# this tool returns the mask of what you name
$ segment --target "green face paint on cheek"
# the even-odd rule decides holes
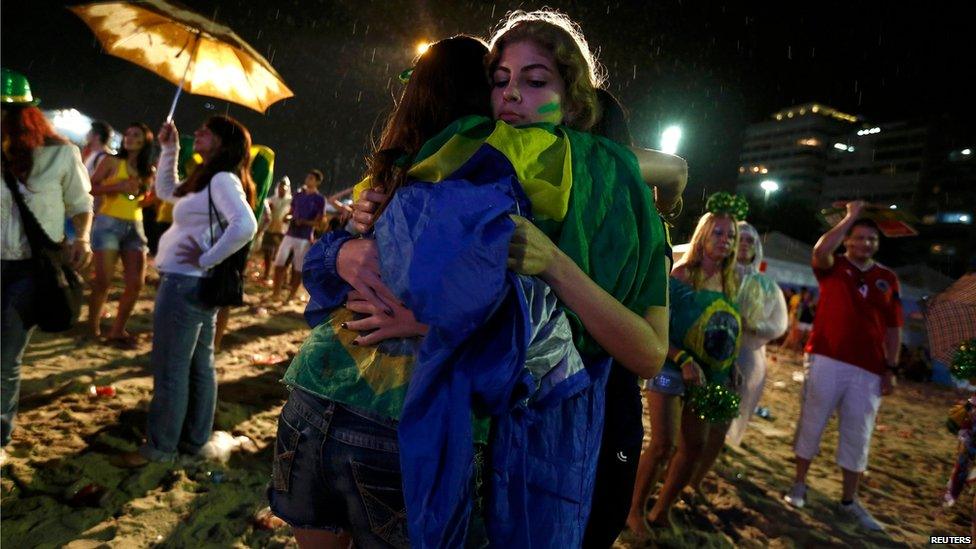
[[[538,113],[543,115],[551,113],[559,110],[559,104],[556,102],[550,102],[539,107],[537,111]]]
[[[537,110],[540,122],[547,122],[557,124],[561,123],[562,117],[561,104],[557,99],[540,106]]]

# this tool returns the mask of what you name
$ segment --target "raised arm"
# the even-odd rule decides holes
[[[843,241],[854,222],[859,218],[865,206],[865,201],[852,201],[847,204],[847,214],[839,223],[825,233],[817,242],[813,251],[812,264],[815,269],[828,269],[833,266],[834,254]]]
[[[684,191],[688,178],[688,168],[687,163],[683,158],[655,150],[630,147],[637,160],[640,170],[641,176],[645,183],[654,187],[657,207],[660,211],[665,212],[671,211]]]
[[[179,154],[179,143],[177,130],[173,122],[165,122],[158,133],[158,138],[161,148],[161,153],[158,163],[157,175],[155,181],[156,195],[162,200],[169,202],[174,202],[174,193],[178,183],[177,161]]]

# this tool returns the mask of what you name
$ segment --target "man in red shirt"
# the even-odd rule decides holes
[[[801,414],[795,438],[796,470],[795,483],[784,499],[797,508],[805,504],[807,474],[813,457],[818,453],[821,436],[828,421],[836,410],[839,417],[839,439],[836,459],[843,472],[843,491],[840,509],[869,530],[884,529],[857,500],[857,489],[861,474],[866,470],[869,447],[881,396],[891,394],[894,387],[893,367],[897,364],[900,347],[900,328],[903,322],[898,279],[894,272],[873,260],[879,246],[880,232],[873,221],[859,218],[865,206],[862,201],[847,203],[847,216],[820,238],[813,251],[812,266],[819,283],[820,301],[810,337],[805,349],[807,362]],[[845,249],[843,254],[834,254],[842,243]]]

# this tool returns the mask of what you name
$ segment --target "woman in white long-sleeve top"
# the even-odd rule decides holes
[[[154,390],[149,412],[146,441],[137,454],[125,455],[125,464],[137,466],[149,461],[172,461],[180,453],[195,455],[210,438],[214,418],[217,386],[214,365],[213,340],[217,307],[206,305],[199,296],[201,281],[213,267],[228,258],[252,239],[256,231],[256,222],[252,208],[256,189],[249,175],[251,139],[248,130],[238,122],[226,116],[216,116],[207,120],[194,134],[194,150],[205,160],[183,183],[177,181],[178,135],[173,123],[164,123],[158,135],[162,150],[155,189],[160,199],[174,203],[173,224],[160,240],[156,263],[161,276],[155,303],[153,345],[151,360],[154,377]],[[209,212],[211,199],[220,222]]]
[[[738,305],[742,319],[743,329],[737,366],[742,379],[739,391],[741,396],[740,415],[732,423],[726,437],[727,443],[738,446],[741,442],[748,423],[761,397],[766,378],[765,345],[783,335],[787,327],[787,308],[782,291],[769,276],[761,273],[759,269],[763,259],[763,248],[756,229],[746,222],[738,222],[740,234],[738,260],[742,283],[738,295]]]

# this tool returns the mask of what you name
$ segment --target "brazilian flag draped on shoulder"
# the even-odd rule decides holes
[[[471,416],[475,405],[492,416],[496,429],[491,448],[493,468],[486,522],[492,543],[522,547],[558,545],[579,546],[589,510],[603,418],[604,385],[610,361],[577,322],[564,342],[586,369],[562,370],[566,375],[528,373],[533,338],[548,331],[536,329],[531,283],[505,269],[508,245],[514,227],[507,214],[520,213],[530,217],[603,288],[640,315],[650,306],[666,304],[665,239],[648,188],[640,181],[634,155],[619,146],[587,134],[552,126],[517,128],[471,116],[457,121],[423,147],[408,169],[410,183],[398,191],[376,226],[384,281],[431,330],[423,341],[392,340],[371,349],[350,345],[355,335],[340,327],[353,317],[346,309],[305,310],[314,329],[286,373],[284,381],[326,398],[399,418],[401,468],[412,545],[419,547],[454,547],[465,537],[471,497],[472,447]],[[320,262],[306,260],[305,280]],[[557,363],[575,362],[564,354]]]
[[[550,124],[538,124],[516,128],[480,117],[465,117],[455,122],[421,149],[408,173],[412,179],[437,182],[454,173],[486,147],[497,150],[510,162],[532,207],[533,221],[601,287],[638,315],[644,316],[648,307],[667,305],[668,272],[665,257],[667,238],[655,208],[651,191],[642,181],[636,159],[630,150],[608,139]],[[585,354],[602,354],[602,350],[589,336],[572,312],[579,351]],[[368,179],[355,186],[355,196],[371,186]]]
[[[533,221],[601,287],[642,317],[649,306],[666,306],[668,274],[664,260],[665,236],[648,187],[641,180],[635,157],[629,150],[609,140],[558,126],[544,125],[516,128],[481,117],[462,117],[424,145],[408,171],[409,179],[436,183],[458,172],[483,178],[495,177],[509,169],[516,175],[531,205]],[[305,314],[313,330],[287,372],[285,381],[327,398],[399,418],[416,349],[416,340],[389,340],[372,348],[351,345],[357,334],[341,329],[341,324],[353,320],[353,313],[345,309],[316,310],[312,304]],[[588,336],[571,310],[566,312],[571,318],[578,348],[585,355],[601,355],[603,350]],[[470,174],[466,166],[485,166],[484,156],[491,155],[509,164],[481,174]],[[368,179],[355,186],[355,196],[372,185]],[[308,260],[306,272],[321,262]]]

